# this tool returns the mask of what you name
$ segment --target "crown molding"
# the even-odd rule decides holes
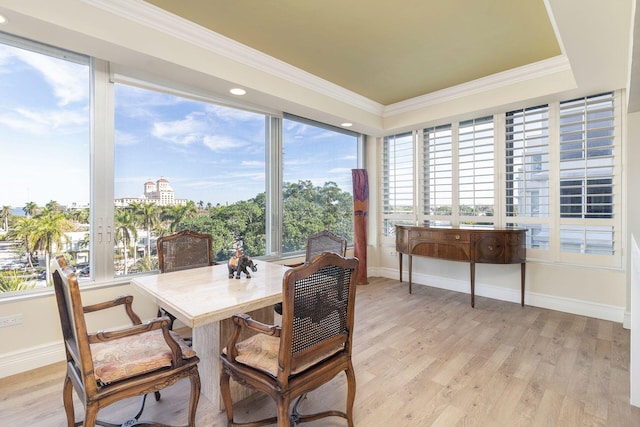
[[[314,75],[231,39],[141,0],[81,0],[94,7],[99,8],[136,23],[199,47],[247,66],[298,85],[381,117],[384,106],[363,96]]]
[[[384,108],[383,116],[388,117],[413,111],[430,106],[481,93],[526,81],[566,71],[571,69],[570,64],[566,56],[560,55],[555,57],[502,72],[424,95],[389,105]]]
[[[565,71],[572,70],[566,55],[561,55],[451,87],[386,106],[372,100],[247,46],[141,0],[81,0],[85,3],[109,12],[138,24],[163,33],[270,75],[277,77],[367,112],[383,117],[389,117],[410,112],[441,103],[496,89],[529,80]]]

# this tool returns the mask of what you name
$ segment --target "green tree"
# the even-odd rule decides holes
[[[135,216],[142,228],[144,228],[147,234],[147,248],[146,253],[149,260],[151,257],[151,231],[160,221],[160,210],[159,206],[153,203],[135,202],[131,204]]]
[[[32,269],[32,248],[33,236],[36,230],[36,222],[34,218],[28,217],[20,217],[15,222],[12,229],[7,234],[7,238],[17,240],[20,242],[26,256],[28,266]]]
[[[38,205],[34,202],[27,202],[23,208],[23,211],[27,217],[33,217],[37,211],[38,207]]]
[[[194,201],[188,201],[186,205],[182,205],[166,206],[162,214],[162,219],[168,223],[168,232],[173,233],[177,231],[181,222],[189,218],[193,218],[197,217],[199,212]]]
[[[44,252],[45,258],[46,277],[48,282],[50,275],[50,258],[53,251],[61,249],[65,238],[65,232],[73,230],[73,225],[66,218],[64,214],[50,210],[46,207],[43,212],[34,217],[35,225],[31,238],[34,248]]]
[[[130,208],[116,208],[115,213],[115,238],[116,242],[122,242],[123,248],[123,260],[124,264],[123,271],[124,276],[128,274],[128,253],[133,241],[134,265],[135,263],[135,255],[136,251],[135,244],[137,241],[137,231],[135,227],[135,220],[133,212]]]
[[[33,288],[35,287],[35,283],[24,280],[24,277],[18,274],[19,273],[15,270],[11,271],[0,271],[0,292],[4,292],[19,291]]]
[[[8,232],[9,223],[9,219],[11,215],[12,207],[8,205],[4,205],[0,210],[0,218],[3,224],[3,229]]]

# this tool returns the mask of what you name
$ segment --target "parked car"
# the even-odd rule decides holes
[[[81,278],[84,277],[90,277],[90,267],[88,266],[83,267],[83,268],[76,270],[76,275]]]

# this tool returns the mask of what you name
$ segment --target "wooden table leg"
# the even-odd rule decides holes
[[[402,256],[403,256],[401,252],[398,252],[399,260],[399,280],[402,284],[402,273],[403,275],[402,266]]]

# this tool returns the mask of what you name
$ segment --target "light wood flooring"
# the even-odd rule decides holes
[[[475,310],[470,307],[469,295],[423,286],[414,286],[414,293],[409,296],[407,284],[390,279],[370,278],[370,284],[358,287],[354,344],[354,363],[357,380],[355,425],[364,426],[640,426],[640,409],[629,405],[629,332],[617,323],[477,297]],[[56,427],[66,425],[61,394],[65,364],[59,363],[0,380],[0,426]],[[143,418],[184,425],[188,390],[188,382],[181,382],[163,391],[161,402],[149,401]],[[310,393],[302,408],[344,407],[346,380],[341,374],[322,388]],[[236,416],[243,421],[275,412],[275,406],[264,396],[237,405]],[[226,418],[214,405],[201,398],[196,421],[198,426],[224,426]],[[128,401],[102,410],[99,417],[112,419],[130,412],[136,403]],[[346,426],[346,421],[337,417],[305,424],[311,426]],[[81,405],[76,403],[76,413],[82,414]]]

